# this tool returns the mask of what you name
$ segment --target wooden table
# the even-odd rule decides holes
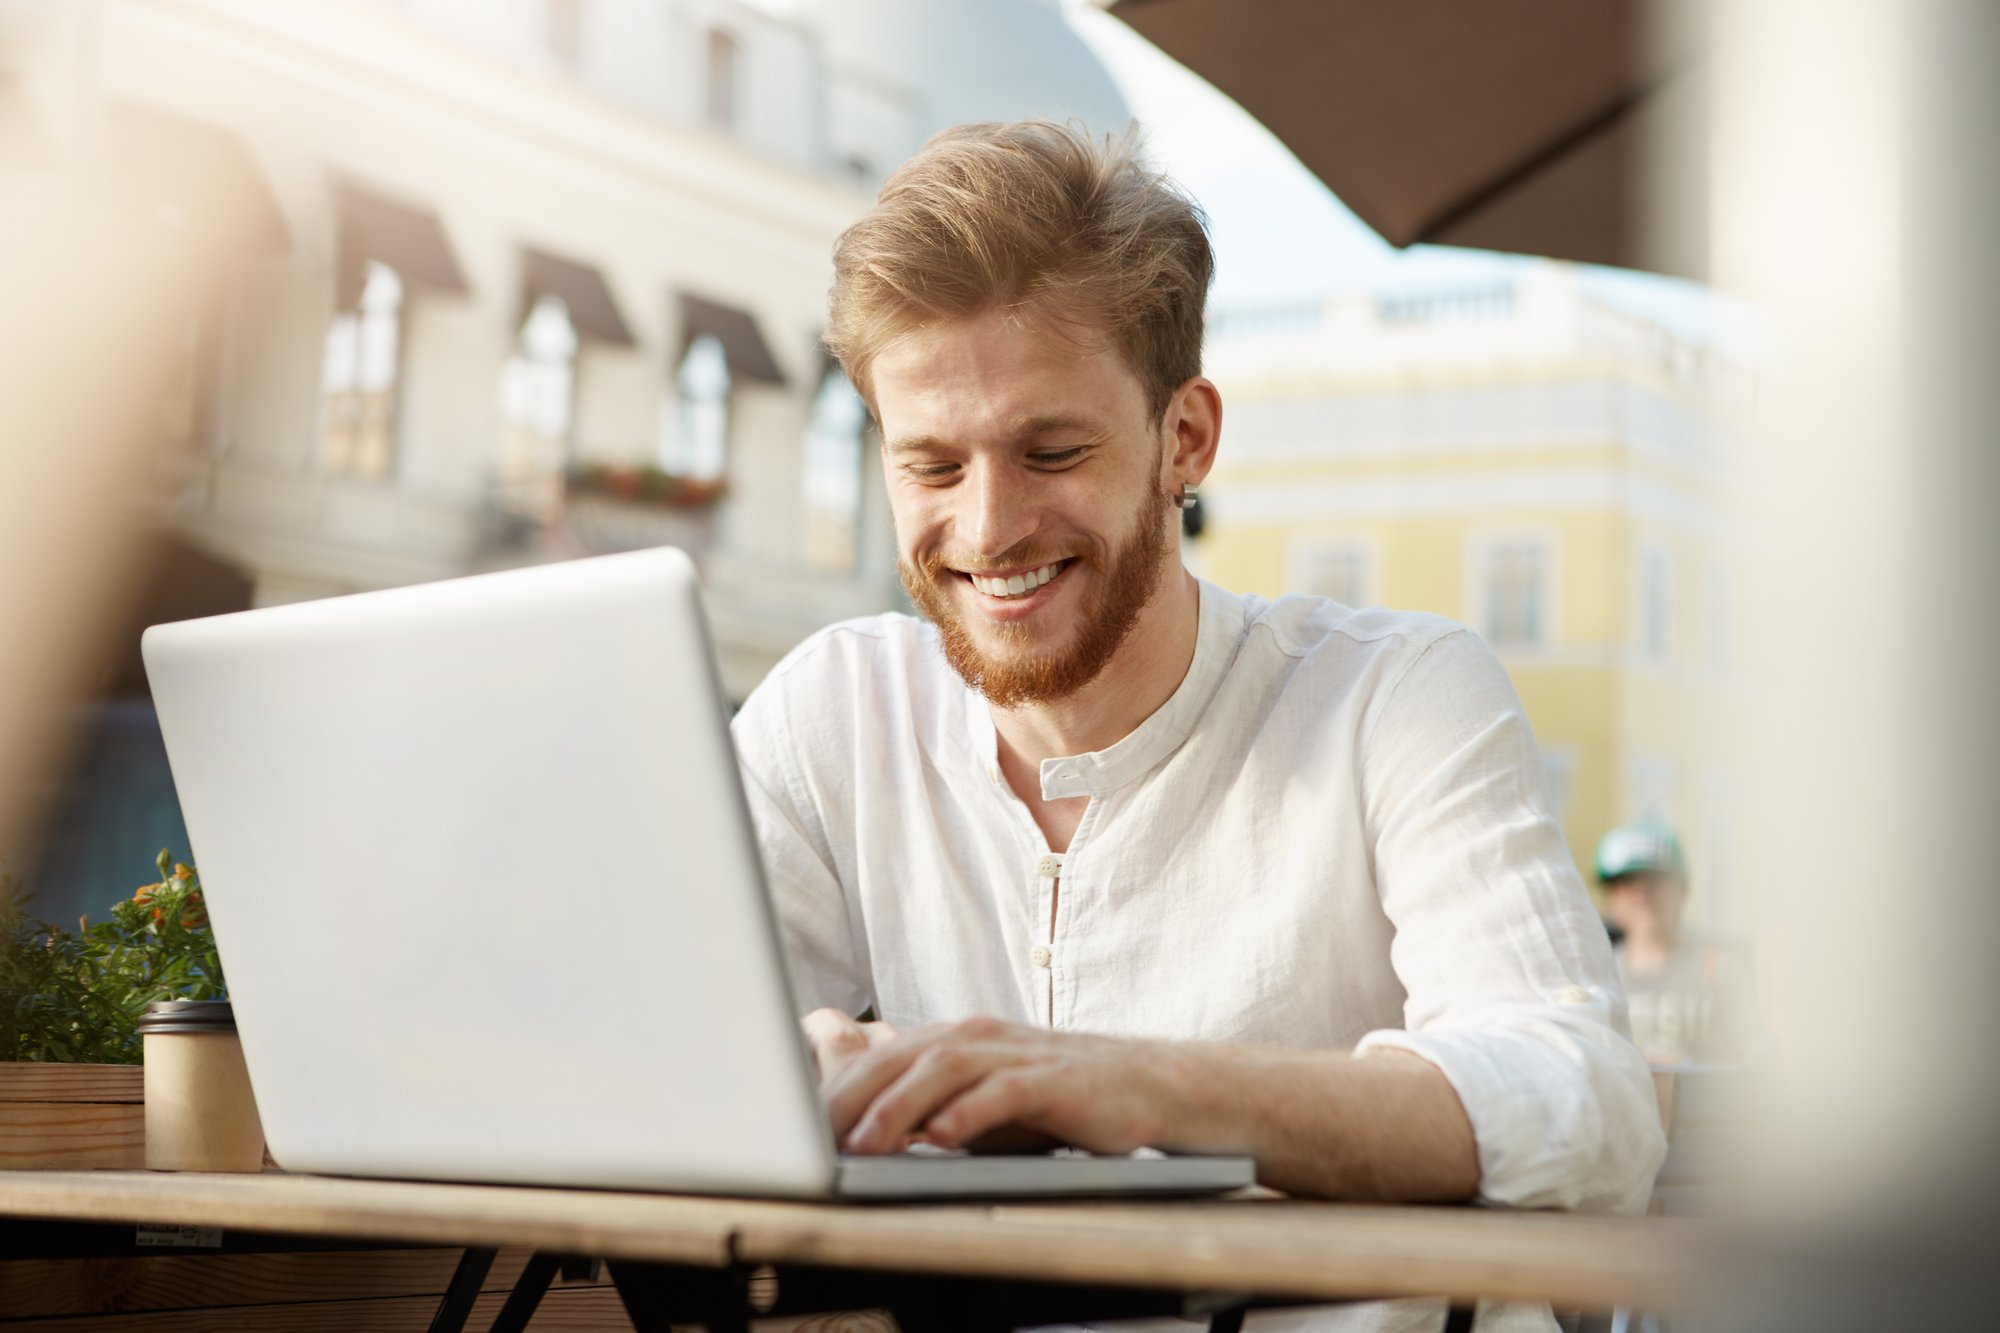
[[[1252,1197],[1197,1201],[838,1205],[579,1190],[353,1180],[279,1173],[239,1176],[109,1171],[0,1171],[0,1216],[70,1222],[148,1222],[483,1249],[522,1245],[549,1254],[592,1255],[635,1270],[741,1274],[761,1264],[792,1272],[995,1283],[1096,1292],[1207,1293],[1288,1302],[1442,1295],[1461,1307],[1486,1297],[1596,1310],[1622,1306],[1668,1309],[1685,1305],[1706,1257],[1707,1232],[1681,1219],[1589,1217],[1462,1208],[1371,1207]]]

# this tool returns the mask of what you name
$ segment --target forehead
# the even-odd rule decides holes
[[[1144,424],[1145,396],[1139,381],[1108,342],[1084,343],[1060,336],[1000,311],[923,326],[890,344],[876,358],[870,371],[876,408],[886,440],[920,434],[971,442],[978,437],[1005,433],[1010,423],[1055,417],[1092,421],[1108,428]]]
[[[1681,881],[1675,876],[1655,871],[1637,871],[1629,873],[1609,882],[1606,887],[1611,890],[1626,889],[1643,892],[1649,892],[1682,887]]]

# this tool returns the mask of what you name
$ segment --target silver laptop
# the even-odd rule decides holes
[[[143,637],[144,660],[226,970],[252,1082],[273,1156],[287,1169],[338,1174],[806,1197],[1223,1191],[1252,1181],[1249,1158],[836,1154],[816,1088],[743,795],[690,561],[663,548],[159,626]]]

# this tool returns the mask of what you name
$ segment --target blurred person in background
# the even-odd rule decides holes
[[[830,626],[793,651],[749,698],[734,724],[746,785],[836,1136],[850,1152],[980,1144],[1002,1129],[1116,1154],[1143,1147],[1252,1153],[1265,1183],[1303,1195],[1638,1210],[1664,1152],[1649,1075],[1630,1039],[1608,942],[1546,803],[1535,743],[1504,670],[1475,634],[1435,616],[1233,594],[1187,573],[1174,535],[1221,438],[1221,397],[1199,366],[1212,256],[1199,208],[1122,141],[1033,120],[946,130],[886,183],[877,206],[838,241],[827,342],[876,416],[904,586],[926,619],[892,614]],[[1437,1303],[1321,1315],[1339,1327],[1436,1327]],[[1486,1328],[1551,1328],[1545,1308],[1481,1321]]]
[[[1644,822],[1617,827],[1600,839],[1595,858],[1618,968],[1626,993],[1634,1041],[1652,1064],[1733,1063],[1745,1058],[1741,1028],[1747,1017],[1741,961],[1717,944],[1689,934],[1682,928],[1689,883],[1685,858],[1676,835],[1661,824]]]

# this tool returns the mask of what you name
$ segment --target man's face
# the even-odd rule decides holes
[[[1606,886],[1607,915],[1626,932],[1653,934],[1672,933],[1677,930],[1684,906],[1686,889],[1680,878],[1667,872],[1639,871],[1619,878]]]
[[[1001,708],[1059,700],[1094,679],[1130,634],[1176,554],[1163,433],[1148,417],[1143,387],[1114,350],[1083,352],[997,313],[923,328],[891,345],[873,363],[873,392],[884,439],[883,458],[904,584],[917,607],[938,626],[947,657],[968,683]]]

